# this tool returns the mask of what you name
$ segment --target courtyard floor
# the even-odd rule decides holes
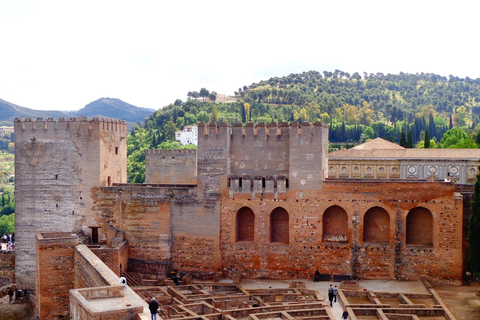
[[[475,281],[472,285],[459,287],[450,285],[432,285],[445,304],[455,316],[457,320],[480,320],[480,296],[476,296],[476,292],[480,289],[479,283]],[[359,285],[365,289],[377,292],[417,293],[424,294],[428,294],[427,290],[421,281],[399,281],[377,280],[365,280],[358,281]],[[288,288],[291,281],[304,281],[307,289],[317,290],[321,294],[328,300],[327,296],[328,290],[330,284],[339,286],[341,282],[313,282],[311,279],[299,280],[300,279],[279,281],[271,280],[255,280],[245,279],[239,284],[245,288],[250,289],[285,288]],[[336,319],[340,320],[343,309],[339,302],[333,304],[332,312]]]

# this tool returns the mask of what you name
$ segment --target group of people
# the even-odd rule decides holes
[[[27,296],[27,290],[25,289],[26,290],[21,289],[15,290],[12,288],[11,287],[8,291],[9,301],[10,305],[14,300],[17,301],[22,298]]]
[[[0,250],[3,251],[12,251],[14,248],[15,243],[14,234],[10,233],[6,234],[5,234],[1,237],[0,246]]]
[[[338,289],[336,285],[334,287],[331,283],[328,290],[328,294],[329,302],[330,307],[333,307],[333,302],[337,302]],[[313,282],[319,282],[321,279],[321,275],[318,269],[314,272]],[[341,318],[343,320],[349,319],[348,318],[348,312],[345,307]]]

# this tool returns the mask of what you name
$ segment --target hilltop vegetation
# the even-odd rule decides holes
[[[462,132],[450,133],[456,140],[450,139],[449,147],[476,147],[478,125],[480,121],[480,79],[460,78],[452,76],[444,77],[433,74],[405,74],[393,75],[358,73],[351,74],[336,70],[333,72],[319,72],[313,71],[272,78],[240,88],[235,92],[236,102],[216,102],[209,91],[203,88],[198,92],[189,92],[187,101],[177,100],[173,103],[151,114],[145,121],[144,125],[136,127],[129,138],[129,181],[140,182],[138,174],[132,181],[133,164],[143,161],[137,156],[131,156],[139,148],[135,146],[141,144],[145,149],[158,148],[161,144],[174,139],[174,131],[189,125],[194,125],[198,122],[215,122],[244,123],[306,121],[310,122],[323,121],[329,125],[329,138],[331,143],[353,145],[378,136],[407,147],[441,147],[444,134],[450,129],[457,127]],[[145,140],[140,144],[135,137],[140,134]]]

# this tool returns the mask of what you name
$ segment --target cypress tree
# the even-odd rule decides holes
[[[406,147],[409,148],[413,148],[413,143],[412,130],[410,130],[408,131],[407,142]]]
[[[424,148],[430,148],[430,140],[429,136],[429,132],[428,128],[425,132],[424,144]]]
[[[405,147],[406,147],[407,144],[406,139],[405,133],[402,129],[400,140],[400,146]]]
[[[472,202],[472,214],[469,220],[469,230],[468,234],[469,252],[470,267],[473,275],[477,278],[480,277],[480,173],[476,174],[477,180],[474,189],[474,198]]]

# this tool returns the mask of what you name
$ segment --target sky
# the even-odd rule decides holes
[[[339,70],[351,73],[433,73],[444,76],[480,78],[480,1],[405,0],[375,1],[364,0],[326,1],[279,0],[229,1],[93,0],[72,1],[58,0],[0,0],[0,98],[20,106],[40,110],[77,110],[102,97],[117,98],[138,107],[160,109],[178,99],[186,100],[188,91],[198,91],[202,88],[231,96],[240,87],[271,78],[313,70],[321,72]]]

